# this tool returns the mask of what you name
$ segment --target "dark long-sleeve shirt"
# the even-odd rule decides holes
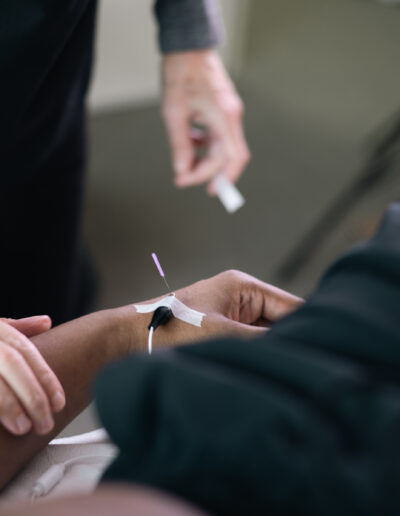
[[[164,489],[193,502],[215,514],[228,515],[389,515],[400,513],[400,202],[389,207],[376,237],[345,255],[328,270],[317,289],[304,306],[278,323],[262,338],[249,342],[229,339],[188,346],[147,356],[135,356],[111,366],[102,373],[97,383],[97,402],[100,416],[111,436],[120,448],[120,455],[105,475],[105,479],[131,481]]]
[[[162,52],[169,52],[202,49],[215,46],[221,39],[222,27],[219,13],[217,0],[157,0],[155,4],[155,11],[159,24],[159,41]]]
[[[55,111],[52,101],[55,93],[61,95],[68,112],[70,103],[82,102],[90,70],[91,52],[93,35],[92,20],[97,0],[0,0],[0,157],[4,147],[22,138],[13,132],[17,124],[22,124],[19,133],[24,131],[26,125],[38,124],[33,115],[41,120],[48,112]],[[215,46],[220,40],[222,31],[218,8],[218,0],[157,0],[154,5],[159,25],[160,47],[163,52],[194,50]],[[51,127],[50,133],[60,132],[60,128]],[[69,123],[67,112],[66,120],[59,122],[64,126]],[[149,1],[149,10],[153,4]]]

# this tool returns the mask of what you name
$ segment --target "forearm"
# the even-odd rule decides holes
[[[147,350],[148,327],[152,314],[140,314],[131,306],[95,313],[62,325],[35,338],[34,342],[48,364],[60,380],[66,395],[66,406],[55,418],[55,429],[46,437],[38,437],[31,432],[25,437],[15,437],[0,428],[0,489],[43,447],[89,403],[92,382],[101,368],[110,362],[134,352]],[[164,326],[158,328],[153,339],[154,349],[216,337],[234,334],[243,337],[254,337],[265,333],[264,328],[258,326],[259,320],[272,321],[299,305],[299,299],[238,271],[229,271],[177,291],[176,296],[181,302],[194,309],[206,314],[200,327],[188,324],[174,317]],[[114,396],[112,389],[108,394]]]
[[[49,435],[38,436],[31,432],[24,437],[15,437],[0,427],[0,489],[42,448],[53,438],[75,417],[86,407],[90,400],[91,385],[98,371],[106,364],[144,346],[145,338],[142,334],[144,326],[132,306],[94,313],[57,327],[33,339],[38,348],[61,382],[65,391],[67,403],[63,411],[55,416],[55,427]]]
[[[64,389],[66,397],[66,405],[62,412],[55,415],[55,426],[51,433],[40,437],[32,432],[23,437],[12,435],[0,425],[0,491],[24,465],[84,409],[91,400],[91,387],[98,372],[106,365],[133,352],[147,351],[148,326],[152,314],[138,314],[132,304],[124,307],[94,313],[59,326],[32,339],[48,364],[60,381]],[[226,324],[220,317],[208,316],[201,328],[194,327],[174,318],[164,327],[158,329],[153,341],[153,348],[160,347],[207,338],[210,334],[215,335],[227,333]],[[245,336],[247,331],[241,330]],[[184,293],[181,298],[185,300]]]

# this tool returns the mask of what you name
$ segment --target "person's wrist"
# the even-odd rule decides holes
[[[142,351],[146,350],[147,334],[146,314],[138,314],[132,304],[109,310],[109,337],[106,343],[106,350],[109,361],[121,358],[135,351]]]
[[[217,90],[221,88],[221,84],[228,85],[233,88],[233,84],[227,74],[219,56],[215,49],[200,50],[172,53],[164,55],[163,60],[163,78],[164,88],[171,88],[177,86],[196,84],[203,82]]]
[[[151,320],[152,313],[138,314],[133,304],[111,310],[112,314],[112,335],[107,346],[109,354],[108,361],[114,360],[135,352],[147,352],[148,338],[148,326]],[[154,334],[153,341],[153,349],[168,347],[204,339],[211,336],[216,333],[215,328],[220,328],[221,322],[216,323],[213,317],[206,316],[203,320],[202,327],[200,328],[193,326],[173,317],[165,326],[160,326]],[[154,302],[160,298],[146,301],[144,303]],[[181,296],[186,302],[188,296]]]

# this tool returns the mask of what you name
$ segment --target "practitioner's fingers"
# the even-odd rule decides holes
[[[240,113],[228,111],[221,117],[215,117],[208,122],[209,127],[208,138],[208,151],[205,156],[200,159],[191,170],[189,174],[184,174],[178,177],[177,185],[181,187],[194,186],[209,182],[208,192],[212,194],[216,192],[212,181],[217,175],[223,171],[224,175],[232,182],[236,182],[240,176],[249,160],[250,155],[243,134],[241,123],[241,117]]]
[[[243,108],[239,107],[235,110],[232,110],[227,116],[231,123],[226,123],[226,134],[230,134],[230,138],[226,138],[223,140],[225,160],[220,170],[228,178],[231,183],[236,183],[240,177],[249,161],[251,156],[244,134],[242,123],[242,116]],[[214,180],[211,180],[207,187],[207,192],[211,195],[216,195],[216,185]]]
[[[1,377],[7,384],[24,409],[26,413],[32,422],[35,430],[39,434],[46,434],[53,428],[54,423],[48,398],[44,390],[22,354],[16,349],[0,341],[0,360],[1,368],[0,373]]]
[[[197,162],[188,174],[183,174],[176,177],[176,185],[181,188],[192,186],[196,186],[207,182],[214,178],[223,169],[229,158],[224,155],[222,151],[222,143],[218,138],[214,137],[210,144],[207,155]]]
[[[176,95],[169,95],[164,99],[163,116],[166,127],[171,150],[172,159],[175,176],[175,181],[178,186],[179,178],[190,173],[194,160],[195,148],[191,136],[191,130],[190,119],[187,111],[185,107],[182,103],[179,96],[176,99]]]
[[[51,328],[52,323],[50,317],[46,315],[41,315],[39,316],[34,316],[20,319],[0,318],[0,320],[8,324],[23,334],[28,337],[32,337],[38,335],[47,331]]]
[[[36,347],[28,338],[15,328],[2,320],[0,324],[0,377],[18,401],[31,421],[36,432],[40,434],[49,432],[54,424],[52,412],[60,411],[65,405],[65,395],[61,384]],[[28,333],[35,333],[40,330],[44,331],[49,328],[51,320],[47,317],[30,320],[22,320],[19,327]]]
[[[188,187],[208,182],[218,174],[224,172],[231,181],[236,181],[242,172],[249,158],[249,155],[242,128],[243,104],[223,66],[218,54],[213,50],[172,53],[165,56],[163,60],[164,96],[163,111],[170,137],[175,169],[179,168],[180,172],[176,175],[175,182],[178,187]],[[193,159],[195,155],[195,141],[190,147],[188,138],[190,122],[194,122],[206,128],[208,144],[208,151],[195,163]],[[179,116],[180,112],[185,114],[185,123],[181,125]],[[184,158],[176,160],[177,156]],[[189,147],[192,151],[189,156]]]
[[[26,362],[32,371],[45,393],[52,409],[55,413],[61,411],[65,405],[65,394],[62,386],[56,375],[48,365],[36,347],[28,339],[27,342],[17,344],[16,347],[23,356]]]
[[[23,435],[29,432],[33,425],[26,415],[21,404],[15,394],[0,376],[0,423],[10,432],[16,435]]]

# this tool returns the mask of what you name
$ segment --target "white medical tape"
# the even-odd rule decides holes
[[[166,297],[154,303],[148,304],[138,305],[134,305],[134,306],[138,313],[147,313],[154,312],[158,308],[162,306],[169,307],[173,313],[174,317],[194,326],[201,327],[202,319],[206,314],[199,312],[188,307],[183,303],[176,298],[174,294],[171,294]]]

